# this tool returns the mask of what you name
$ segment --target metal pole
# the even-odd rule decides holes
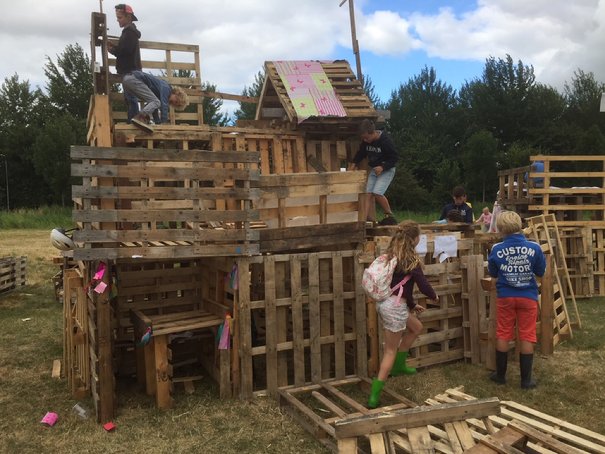
[[[341,6],[347,1],[348,1],[349,5],[350,21],[351,26],[352,46],[356,61],[357,78],[363,85],[363,78],[362,74],[360,57],[358,41],[356,37],[356,31],[354,11],[354,0],[348,0],[342,0],[339,6]]]

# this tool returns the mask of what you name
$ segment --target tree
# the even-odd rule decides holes
[[[365,75],[363,79],[363,91],[368,97],[372,103],[375,109],[383,109],[384,105],[380,98],[377,94],[373,83],[369,75]]]
[[[226,126],[230,122],[229,116],[221,112],[223,101],[218,98],[214,98],[204,97],[202,105],[203,107],[203,114],[204,122],[209,125]],[[217,86],[208,82],[202,82],[202,90],[206,91],[215,92],[217,91]]]
[[[0,88],[0,154],[4,154],[9,170],[9,178],[7,183],[10,189],[10,207],[33,207],[46,203],[46,195],[48,188],[34,169],[32,158],[32,147],[41,125],[46,109],[44,96],[39,89],[31,90],[29,81],[19,81],[19,76],[16,74],[6,79]],[[3,193],[0,197],[4,197]]]
[[[605,90],[605,84],[597,82],[592,72],[587,73],[579,69],[574,72],[571,82],[564,84],[564,96],[568,106],[566,114],[566,119],[571,123],[575,124],[584,130],[588,129],[593,125],[600,125],[602,133],[605,133],[605,123],[602,119],[603,114],[599,112],[599,106],[601,95]]]
[[[40,131],[33,146],[33,151],[32,155],[34,167],[51,191],[52,199],[48,202],[64,206],[71,200],[70,151],[71,145],[86,143],[85,130],[82,126],[82,121],[67,113],[51,118]]]
[[[520,59],[515,65],[512,58],[509,54],[505,59],[487,58],[482,77],[474,80],[463,85],[460,94],[460,99],[468,114],[468,122],[472,132],[483,129],[491,132],[504,148],[522,137],[527,119],[526,109],[528,101],[528,96],[535,84],[535,77],[533,67],[524,65]]]
[[[44,72],[48,80],[46,87],[51,105],[61,113],[68,113],[76,118],[86,120],[87,116],[90,98],[93,92],[92,76],[90,59],[84,52],[81,46],[77,43],[73,45],[67,45],[62,54],[58,55],[56,64],[47,55],[47,62],[44,68]]]
[[[392,117],[386,124],[400,153],[401,160],[411,171],[420,186],[431,193],[436,181],[436,170],[444,160],[454,160],[458,158],[457,145],[462,139],[462,131],[455,93],[451,86],[438,80],[434,68],[424,67],[418,76],[411,78],[392,93],[387,105]]]
[[[466,177],[465,176],[467,193],[476,195],[481,194],[481,200],[485,201],[487,192],[495,194],[498,188],[497,169],[497,155],[498,145],[496,140],[489,131],[482,130],[472,135],[466,142],[463,149],[463,161]]]
[[[241,94],[245,96],[260,98],[261,95],[265,77],[264,71],[260,70],[255,76],[254,81],[250,87],[245,86]],[[239,105],[240,105],[239,109],[235,111],[234,115],[237,120],[254,120],[256,117],[256,113],[258,104],[254,103],[250,103],[240,102]]]

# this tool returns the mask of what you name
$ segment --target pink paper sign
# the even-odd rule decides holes
[[[47,412],[40,422],[41,423],[46,425],[50,427],[54,426],[58,420],[58,414],[53,412]]]
[[[95,287],[94,291],[99,294],[102,294],[105,290],[107,288],[107,284],[104,282],[99,282],[99,284]]]
[[[109,422],[105,424],[104,423],[103,427],[105,430],[109,432],[114,430],[116,427],[114,423],[113,422]]]

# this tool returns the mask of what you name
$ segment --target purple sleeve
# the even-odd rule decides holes
[[[430,299],[436,300],[437,296],[434,290],[430,284],[427,280],[422,270],[421,266],[417,266],[412,272],[412,277],[418,288],[422,293]]]

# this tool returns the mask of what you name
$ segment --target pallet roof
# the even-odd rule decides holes
[[[362,84],[356,77],[349,64],[346,60],[337,60],[333,61],[319,61],[333,88],[336,95],[345,109],[346,117],[316,116],[308,118],[301,123],[300,127],[337,126],[357,125],[362,119],[367,118],[376,120],[379,116],[371,101],[365,93]],[[285,119],[296,124],[298,120],[293,104],[279,75],[274,61],[265,61],[265,79],[257,111],[256,120]]]

